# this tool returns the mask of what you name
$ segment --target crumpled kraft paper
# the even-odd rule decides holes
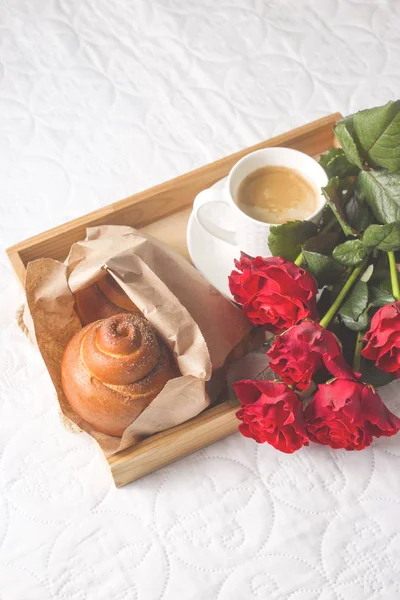
[[[195,416],[207,407],[221,388],[220,384],[225,373],[228,356],[238,357],[244,353],[247,341],[251,338],[251,326],[240,310],[218,292],[182,257],[158,241],[130,227],[105,226],[88,228],[86,239],[73,245],[65,264],[45,257],[28,264],[25,288],[30,318],[27,323],[31,336],[35,338],[56,389],[61,411],[66,418],[95,438],[105,453],[109,455],[130,446],[144,437],[177,425]],[[104,275],[104,269],[109,272],[164,339],[175,355],[182,376],[169,381],[157,397],[125,431],[121,438],[100,433],[73,411],[62,392],[60,364],[64,350],[71,337],[82,328],[74,308],[74,293],[94,282]]]

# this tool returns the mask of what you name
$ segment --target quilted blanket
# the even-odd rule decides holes
[[[29,236],[298,125],[339,110],[344,114],[400,96],[400,2],[394,0],[131,0],[0,0],[0,242],[2,249]],[[397,600],[400,596],[400,437],[378,440],[363,453],[335,451],[313,445],[290,457],[235,435],[120,490],[115,490],[106,461],[91,438],[66,431],[60,420],[52,386],[41,359],[17,327],[13,316],[22,296],[3,252],[0,256],[0,599],[5,600]],[[394,382],[382,395],[392,410],[400,415],[399,386]]]

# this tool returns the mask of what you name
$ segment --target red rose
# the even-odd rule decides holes
[[[239,261],[235,261],[235,265],[238,271],[233,271],[229,277],[229,284],[231,292],[237,302],[242,305],[243,312],[254,325],[262,325],[271,332],[278,333],[307,318],[317,318],[316,303],[317,286],[315,280],[307,271],[291,262],[279,257],[259,258],[242,257]]]
[[[320,444],[328,445],[335,449],[342,448],[349,450],[361,450],[371,444],[373,437],[392,436],[400,430],[400,419],[388,410],[377,393],[367,385],[353,380],[343,379],[336,379],[332,383],[319,385],[317,392],[305,411],[305,417],[309,439]]]
[[[260,443],[267,442],[279,450],[286,453],[292,453],[308,443],[301,402],[298,397],[286,384],[267,381],[242,380],[232,385],[243,407],[235,414],[243,423],[239,425],[239,431],[246,437],[251,438]]]
[[[324,366],[334,377],[355,378],[355,374],[343,357],[341,347],[335,335],[314,322],[306,321],[294,326],[275,338],[274,342],[267,354],[271,359],[269,366],[283,381],[290,385],[295,385],[298,389],[303,390],[308,388],[315,373]]]
[[[385,305],[376,312],[372,319],[370,328],[365,337],[367,344],[362,351],[362,355],[366,358],[375,361],[375,365],[383,371],[393,373],[396,377],[400,377],[400,302]]]

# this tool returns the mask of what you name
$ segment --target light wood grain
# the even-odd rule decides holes
[[[230,435],[237,430],[238,423],[235,414],[240,405],[235,402],[225,402],[207,410],[196,417],[172,429],[155,435],[139,443],[135,446],[111,456],[108,460],[116,486],[120,487],[181,458]]]
[[[13,270],[17,278],[20,282],[23,288],[25,283],[26,269],[26,265],[22,260],[20,253],[16,250],[9,248],[7,250],[7,254],[13,268]]]
[[[236,153],[211,164],[77,219],[15,245],[7,250],[10,261],[19,280],[24,283],[27,262],[42,257],[48,257],[63,260],[74,242],[84,238],[86,227],[107,224],[121,224],[134,226],[163,241],[189,259],[186,243],[186,226],[194,198],[201,191],[227,175],[232,166],[243,156],[257,149],[274,146],[284,146],[297,149],[316,157],[322,152],[338,144],[331,128],[342,117],[338,112],[329,116]],[[116,485],[122,486],[229,435],[237,430],[237,420],[235,416],[238,404],[226,401],[207,410],[193,419],[167,431],[153,436],[109,458],[109,462]]]
[[[7,251],[10,261],[19,280],[23,283],[25,274],[20,262],[26,267],[28,262],[40,257],[48,257],[64,261],[72,244],[85,237],[86,227],[98,225],[112,224],[129,225],[140,228],[189,207],[198,193],[228,174],[233,165],[241,158],[254,150],[274,146],[285,146],[300,150],[313,156],[332,146],[334,139],[332,127],[342,115],[335,113],[289,132],[240,151],[222,159],[147,190],[100,209],[12,246]]]
[[[191,262],[190,256],[186,244],[186,233],[187,225],[192,209],[192,204],[187,208],[185,208],[177,213],[162,218],[139,229],[141,231],[158,239],[182,255],[190,262]]]

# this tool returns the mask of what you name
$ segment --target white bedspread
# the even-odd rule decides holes
[[[334,111],[344,114],[400,96],[400,1],[390,0],[0,0],[0,235],[2,248],[36,233],[261,140]],[[4,254],[0,256],[0,600],[332,600],[400,599],[400,437],[375,441],[374,446],[360,453],[336,452],[314,445],[289,457],[235,435],[121,490],[115,490],[105,461],[90,437],[68,433],[60,423],[53,388],[41,360],[14,323],[14,310],[21,296]],[[391,406],[400,415],[400,400],[392,397]]]

